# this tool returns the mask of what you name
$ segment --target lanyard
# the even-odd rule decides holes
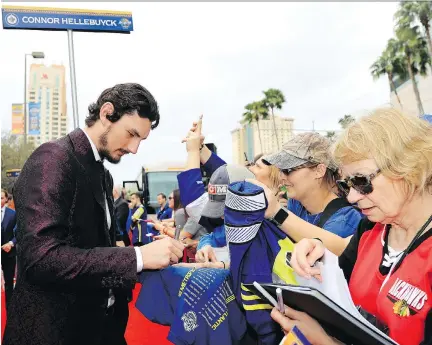
[[[398,258],[392,265],[387,275],[380,288],[380,293],[384,286],[388,281],[392,273],[398,269],[401,266],[402,262],[409,253],[411,249],[414,245],[415,243],[432,221],[432,215],[431,215],[428,220],[427,220],[407,247],[398,257]]]

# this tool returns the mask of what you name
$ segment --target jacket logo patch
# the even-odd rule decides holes
[[[215,185],[209,184],[208,187],[208,194],[213,195],[227,195],[228,185]]]
[[[181,319],[183,321],[184,329],[188,332],[190,332],[194,330],[198,327],[197,322],[197,317],[194,311],[189,311],[182,316]]]
[[[426,303],[428,298],[426,292],[398,278],[397,278],[387,295],[387,298],[394,303],[393,306],[393,312],[398,315],[402,317],[409,317],[410,315],[414,315],[420,311]]]

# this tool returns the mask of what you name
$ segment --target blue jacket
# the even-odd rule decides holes
[[[273,306],[250,291],[243,285],[254,282],[265,283],[298,284],[293,271],[289,264],[288,256],[292,253],[294,246],[293,242],[276,226],[264,218],[267,202],[262,188],[248,182],[237,182],[230,185],[227,195],[225,213],[225,225],[226,235],[230,251],[230,269],[232,277],[233,287],[238,303],[243,306],[247,322],[257,333],[260,344],[266,344],[271,345],[279,343],[283,336],[280,326],[271,319],[270,313]]]
[[[194,221],[198,223],[203,205],[204,206],[208,199],[207,193],[205,191],[200,169],[196,168],[185,171],[179,174],[177,178],[178,178],[181,200],[188,214]],[[224,247],[226,244],[225,232],[224,225],[213,229],[207,229],[210,233],[201,237],[197,249],[201,249],[204,245],[209,245],[213,247]],[[222,165],[227,164],[222,159],[213,153],[209,159],[203,166],[204,169],[209,176]]]
[[[171,325],[168,340],[179,345],[193,344],[212,345],[224,345],[237,344],[246,335],[246,324],[244,316],[236,301],[230,285],[229,270],[202,268],[197,270],[183,267],[171,267],[160,271],[145,271],[139,275],[142,287],[135,306],[147,319],[160,324]]]

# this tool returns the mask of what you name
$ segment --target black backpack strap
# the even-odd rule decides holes
[[[338,198],[334,199],[327,205],[322,214],[316,225],[317,226],[322,228],[329,218],[340,209],[344,207],[351,206],[352,206],[347,200],[346,198]]]

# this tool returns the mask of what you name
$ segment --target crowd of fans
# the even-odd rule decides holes
[[[256,296],[249,295],[243,285],[260,279],[275,283],[296,284],[296,275],[309,279],[321,279],[319,270],[312,265],[324,256],[326,248],[338,256],[354,302],[373,318],[380,320],[389,336],[401,345],[432,344],[432,230],[432,127],[428,120],[407,116],[393,109],[379,109],[357,121],[344,131],[333,145],[328,139],[314,132],[298,134],[284,144],[280,151],[258,156],[244,166],[228,164],[205,146],[200,121],[192,126],[184,140],[188,154],[185,171],[178,175],[178,187],[167,196],[161,192],[157,197],[159,205],[154,219],[149,218],[139,193],[126,196],[121,187],[113,187],[118,246],[142,246],[169,236],[185,244],[183,261],[178,268],[230,270],[232,289],[238,303],[244,310],[249,343],[277,344],[283,335],[297,325],[312,344],[339,344],[344,340],[329,334],[311,317],[287,306],[284,313],[261,302],[253,304]],[[15,212],[8,207],[8,192],[2,189],[2,267],[7,306],[13,290],[13,277],[15,272],[14,229],[16,225]],[[423,302],[411,303],[403,293],[397,293],[402,284],[424,295]],[[201,167],[211,177],[207,189],[202,182]],[[395,307],[402,300],[410,311],[410,317]],[[153,289],[149,283],[142,288]]]

